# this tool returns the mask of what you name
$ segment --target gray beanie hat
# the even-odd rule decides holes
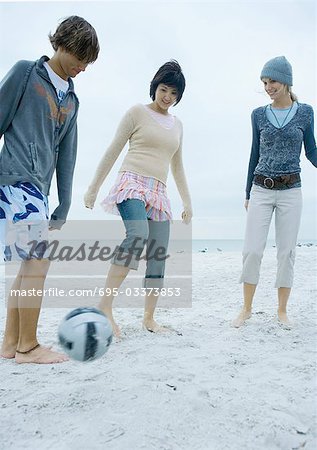
[[[260,78],[269,78],[271,79],[287,85],[292,86],[292,67],[291,65],[284,56],[279,56],[267,61],[262,70]]]

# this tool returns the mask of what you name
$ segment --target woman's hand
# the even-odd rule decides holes
[[[97,192],[91,191],[89,188],[88,190],[84,196],[84,203],[86,208],[93,209],[97,195]]]
[[[193,213],[191,207],[184,207],[184,211],[183,211],[181,216],[182,218],[183,223],[188,224],[189,224],[192,218]]]
[[[244,206],[247,212],[248,209],[249,201],[250,200],[246,199],[244,205]]]
[[[49,226],[48,229],[49,231],[53,231],[58,230],[59,232],[59,229],[57,228],[52,227],[54,226]]]

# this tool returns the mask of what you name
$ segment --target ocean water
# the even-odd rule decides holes
[[[179,240],[170,241],[169,245],[169,249],[177,252],[178,253],[197,253],[204,252],[208,253],[235,252],[242,252],[244,240],[242,239],[193,239],[190,246],[190,241],[177,241]],[[312,246],[317,247],[317,239],[302,239],[298,241],[297,246]],[[275,246],[275,241],[271,239],[267,241],[266,249],[271,248]],[[110,240],[106,242],[113,250],[119,242]],[[2,258],[0,258],[0,267],[5,265]],[[68,245],[72,242],[71,241],[67,241]],[[0,273],[0,278],[4,274]],[[75,243],[74,247],[77,248]],[[78,242],[82,243],[82,241],[78,241]]]
[[[192,242],[192,252],[195,253],[202,251],[207,248],[206,252],[230,252],[235,251],[242,252],[244,243],[243,239],[217,239],[213,240],[195,239]],[[310,246],[310,244],[317,247],[317,240],[311,239],[302,239],[304,240],[299,240],[297,245],[302,246]],[[274,240],[268,240],[267,243],[266,248],[271,248],[276,245]]]

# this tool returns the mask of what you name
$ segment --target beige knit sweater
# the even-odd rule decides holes
[[[157,179],[166,184],[170,164],[171,170],[184,206],[185,212],[191,216],[191,200],[185,176],[182,159],[182,125],[179,119],[175,118],[174,126],[170,129],[166,129],[155,120],[142,104],[138,104],[129,109],[122,119],[116,132],[115,137],[103,156],[98,166],[94,177],[85,196],[85,205],[89,208],[93,207],[99,190],[125,145],[129,140],[129,146],[128,151],[118,172],[129,171]]]

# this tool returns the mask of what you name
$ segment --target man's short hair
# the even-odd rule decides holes
[[[61,22],[53,35],[50,32],[49,38],[53,48],[56,52],[58,48],[61,48],[65,51],[73,55],[81,61],[88,63],[96,61],[100,49],[96,31],[86,20],[78,16],[70,16]]]

